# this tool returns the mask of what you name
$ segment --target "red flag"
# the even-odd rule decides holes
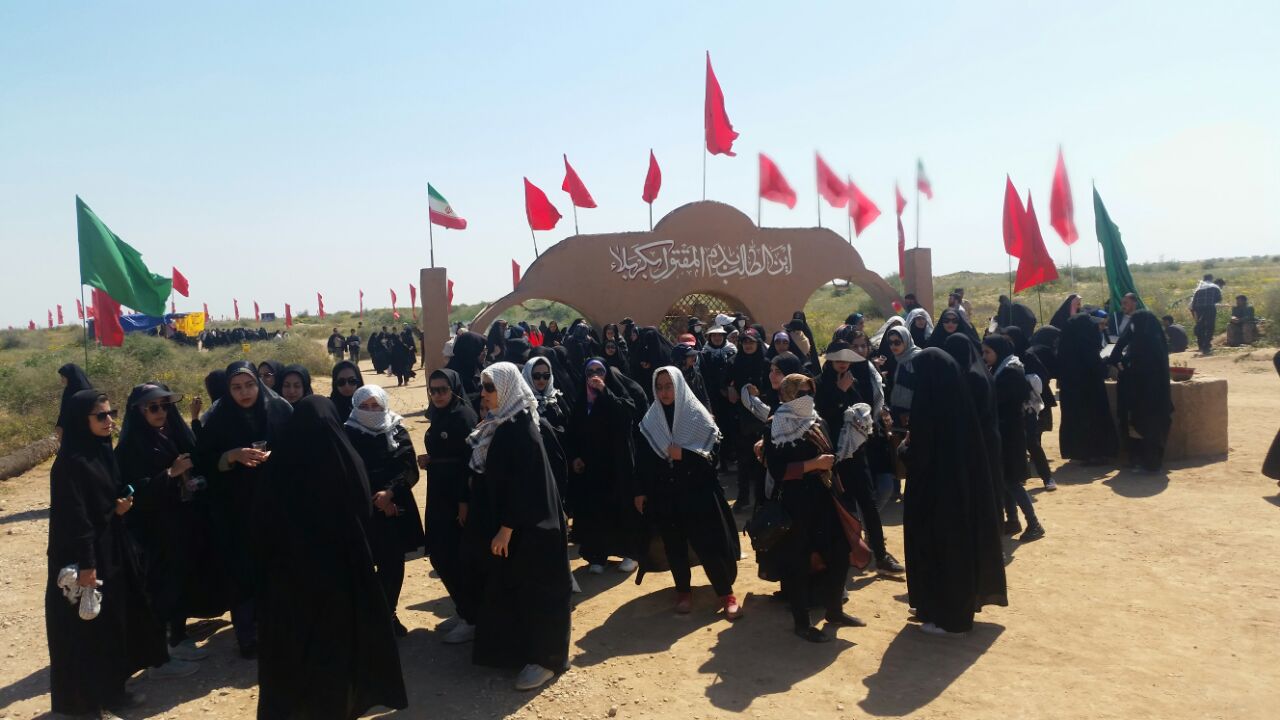
[[[817,182],[819,194],[833,207],[838,208],[845,207],[848,201],[846,184],[841,181],[821,157],[820,154],[815,154],[817,170]]]
[[[526,211],[528,222],[532,230],[550,230],[554,228],[562,216],[546,197],[545,193],[530,182],[526,176],[524,180]]]
[[[648,171],[646,176],[642,198],[647,203],[652,204],[658,196],[661,187],[662,179],[661,170],[651,149]]]
[[[1072,195],[1063,155],[1060,147],[1054,175],[1050,202],[1051,224],[1066,245],[1071,246],[1078,238],[1078,233],[1074,221],[1074,212]]]
[[[930,201],[933,197],[932,187],[930,181],[925,173],[922,160],[918,160],[917,169],[917,189],[925,194]]]
[[[561,188],[570,195],[573,205],[585,208],[597,208],[596,203],[582,181],[569,163],[565,153],[564,159],[566,174]]]
[[[447,283],[447,310],[451,312],[454,295],[454,281],[448,278]]]
[[[77,313],[78,319],[83,320],[85,319],[85,311],[81,300],[77,299],[76,301]]]
[[[291,305],[287,303],[285,305],[285,328],[291,328],[293,324],[293,320],[292,316]]]
[[[712,154],[736,155],[732,150],[732,144],[740,135],[734,131],[726,112],[723,92],[713,70],[708,50],[706,54],[706,79],[704,123],[707,151]]]
[[[238,321],[240,317],[238,306],[238,300],[233,298],[234,319]]]
[[[759,153],[759,194],[761,198],[786,205],[790,210],[796,206],[797,197],[795,192],[772,160],[764,154]]]
[[[203,310],[204,318],[207,325],[211,320],[210,314],[208,308],[207,303],[203,303]]]
[[[853,221],[855,235],[859,236],[863,230],[878,218],[881,213],[877,206],[849,179],[847,185],[849,200],[849,214]]]
[[[118,347],[123,344],[124,332],[119,320],[120,314],[120,305],[106,293],[95,288],[93,292],[93,300],[95,312],[95,336],[104,347]]]
[[[60,304],[56,305],[57,313],[57,321],[58,325],[64,324],[63,313],[63,309]]]
[[[361,319],[363,319],[364,315],[363,300],[364,294],[362,289],[359,290],[359,311]],[[393,310],[394,308],[394,300],[393,302]]]
[[[895,184],[896,212],[900,218],[907,204],[907,200],[902,195],[898,186],[897,181]]]
[[[520,277],[521,269],[519,264],[512,258],[511,265],[513,290],[517,287],[520,281]]]
[[[189,285],[187,280],[179,270],[175,267],[172,267],[172,287],[174,291],[185,297],[189,297]]]
[[[397,295],[393,289],[389,289],[393,314],[393,318],[398,320],[400,318],[400,314],[396,308],[397,300]]]
[[[53,318],[53,311],[51,310],[47,310],[48,318],[48,329],[53,329],[54,325]]]
[[[1020,258],[1014,288],[1015,293],[1058,278],[1056,267],[1044,244],[1032,201],[1029,192],[1026,209],[1026,223],[1024,253]]]
[[[254,301],[253,304],[254,308],[254,312],[255,322],[260,322],[260,313],[258,301]]]
[[[899,276],[905,283],[905,236],[900,213],[897,217],[898,251]]]
[[[417,288],[411,283],[409,286],[411,301],[411,315],[416,319],[417,295]]]
[[[1013,257],[1021,258],[1024,249],[1026,226],[1026,213],[1020,198],[1009,177],[1007,175],[1005,196],[1003,226],[1003,235],[1006,253]]]
[[[28,326],[28,330],[33,331],[37,329],[37,328],[36,324],[34,320],[30,320]]]
[[[318,315],[320,319],[325,319],[325,314],[323,298],[321,293],[317,293]]]

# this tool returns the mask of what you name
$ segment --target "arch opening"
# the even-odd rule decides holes
[[[687,322],[689,317],[696,317],[703,321],[706,326],[710,326],[718,314],[731,315],[736,312],[751,314],[742,302],[724,293],[709,291],[697,291],[685,295],[676,300],[668,309],[659,326],[659,331],[674,343],[681,334],[687,332]]]

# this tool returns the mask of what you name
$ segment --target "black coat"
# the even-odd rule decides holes
[[[398,447],[389,449],[384,435],[373,435],[345,425],[348,438],[364,463],[372,495],[387,490],[400,512],[394,517],[375,509],[366,530],[375,556],[383,556],[384,552],[397,553],[413,552],[425,546],[425,538],[421,515],[412,491],[420,476],[415,450],[408,432],[402,425],[392,433]]]
[[[1101,349],[1098,332],[1089,315],[1079,314],[1069,320],[1058,349],[1058,385],[1060,401],[1060,452],[1064,459],[1087,459],[1116,457],[1119,449],[1118,438],[1105,387],[1107,368],[1099,353]]]
[[[1174,408],[1172,404],[1167,344],[1160,322],[1151,311],[1141,310],[1133,314],[1121,344],[1117,344],[1122,366],[1117,382],[1117,408],[1122,431],[1135,430],[1147,442],[1164,447],[1171,427]]]
[[[1024,406],[1028,399],[1030,391],[1023,369],[1007,365],[994,379],[996,406],[1001,447],[1000,461],[1003,480],[1005,484],[1022,484],[1027,478],[1027,453],[1026,420],[1024,413]]]

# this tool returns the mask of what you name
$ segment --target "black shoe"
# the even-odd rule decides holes
[[[796,627],[794,630],[795,634],[805,640],[814,643],[823,643],[830,642],[832,638],[824,633],[816,627],[808,626],[810,627]]]
[[[115,712],[136,708],[144,704],[146,700],[146,696],[142,693],[132,692],[125,690],[115,698],[105,704],[106,709]]]
[[[825,619],[828,624],[838,627],[866,627],[866,622],[856,617],[843,612],[836,616],[827,616]]]
[[[1004,523],[1003,530],[1003,534],[1007,536],[1012,536],[1022,531],[1022,525],[1018,520],[1014,519],[1012,520],[1008,520]]]
[[[1031,542],[1045,537],[1046,533],[1042,525],[1038,523],[1029,526],[1025,532],[1018,538],[1019,542]]]
[[[905,573],[905,567],[893,556],[886,552],[884,555],[876,560],[876,570],[878,575],[899,575]]]
[[[396,637],[406,637],[409,631],[396,616],[393,616],[393,632]]]
[[[255,660],[258,656],[258,644],[256,641],[240,644],[239,651],[242,658],[248,660]]]

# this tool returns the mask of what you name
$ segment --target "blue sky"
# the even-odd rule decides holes
[[[232,298],[282,313],[284,302],[313,311],[318,290],[330,309],[354,308],[359,287],[370,305],[385,305],[389,286],[403,297],[427,261],[426,182],[432,182],[471,224],[464,233],[436,231],[436,262],[449,268],[459,302],[496,298],[510,289],[509,259],[528,267],[534,257],[523,212],[522,175],[542,187],[566,217],[556,231],[538,234],[542,249],[573,232],[568,198],[560,189],[565,151],[601,207],[578,212],[583,233],[646,228],[647,208],[639,198],[651,146],[665,174],[654,218],[701,196],[703,52],[710,50],[739,139],[736,158],[711,157],[707,169],[707,196],[755,213],[756,152],[770,153],[800,195],[796,210],[765,203],[764,225],[808,226],[816,223],[813,152],[853,179],[886,213],[855,242],[869,267],[884,274],[896,269],[891,185],[899,179],[911,203],[915,159],[922,157],[937,192],[922,208],[922,244],[933,248],[935,272],[1004,270],[1000,215],[1005,173],[1035,200],[1050,251],[1065,266],[1068,254],[1048,224],[1048,196],[1056,149],[1064,146],[1082,235],[1076,264],[1097,264],[1089,183],[1094,179],[1135,261],[1278,252],[1280,69],[1280,4],[1264,2],[977,2],[959,3],[652,2],[639,4],[535,3],[129,3],[13,2],[0,5],[0,244],[7,260],[0,325],[38,323],[56,302],[73,315],[77,286],[74,198],[78,193],[161,274],[176,264],[190,278],[193,296],[178,307],[230,315]],[[822,222],[845,234],[844,214],[828,208]],[[905,213],[908,238],[913,238],[914,206]]]

